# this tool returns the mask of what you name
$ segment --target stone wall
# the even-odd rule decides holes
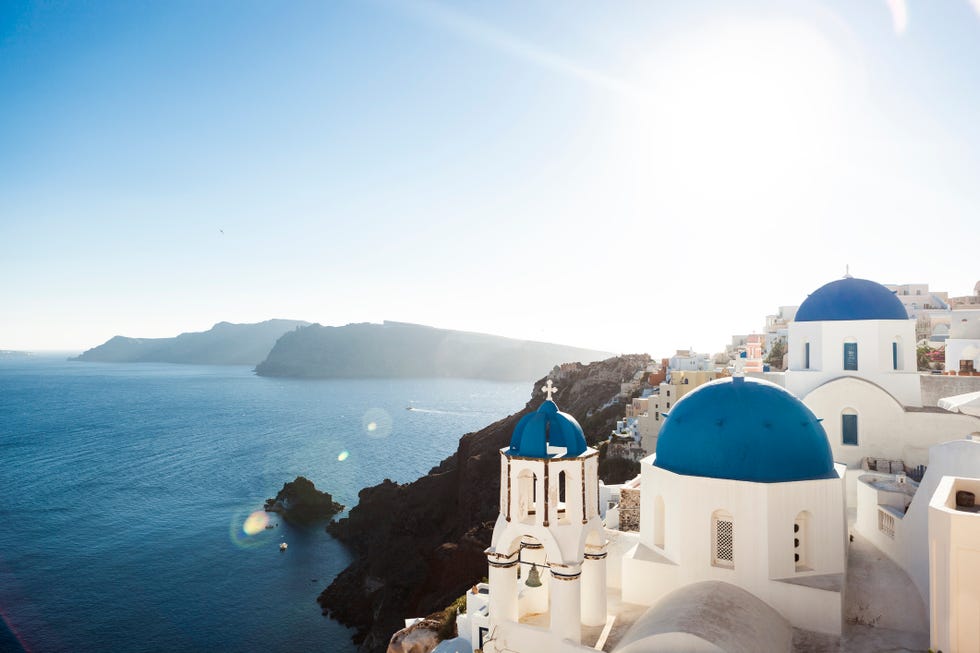
[[[619,530],[630,532],[634,532],[639,531],[640,521],[640,488],[627,488],[623,487],[620,493],[619,516]]]
[[[923,406],[937,406],[940,398],[980,391],[980,376],[923,375],[920,378]]]

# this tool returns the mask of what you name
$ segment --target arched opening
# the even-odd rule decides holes
[[[529,470],[525,469],[519,472],[517,481],[518,489],[518,517],[521,522],[526,523],[535,523],[537,512],[537,478],[535,474]]]
[[[734,521],[731,514],[723,510],[717,510],[712,513],[712,566],[734,569]]]
[[[804,343],[803,352],[803,369],[810,369],[810,356],[811,350],[809,341]]]
[[[809,543],[808,531],[811,517],[809,511],[801,511],[796,517],[793,527],[793,549],[795,568],[796,572],[809,571],[813,571],[809,564],[809,553],[808,549]]]
[[[858,344],[855,338],[846,338],[843,343],[843,369],[846,371],[858,371]]]
[[[902,342],[901,336],[895,336],[892,343],[892,369],[897,371],[903,369]]]
[[[545,549],[541,541],[529,535],[523,535],[520,540],[520,546],[518,558],[518,578],[517,589],[518,617],[520,622],[547,628],[550,621],[550,576]]]
[[[661,549],[665,549],[665,504],[662,495],[656,495],[654,502],[654,531],[653,536],[654,545]]]
[[[568,513],[566,501],[566,482],[567,476],[566,471],[562,470],[558,476],[558,493],[557,516],[558,522],[561,524],[565,524],[569,523]]]
[[[858,424],[858,415],[857,411],[851,408],[844,408],[841,413],[841,441],[843,445],[856,446],[859,444]]]

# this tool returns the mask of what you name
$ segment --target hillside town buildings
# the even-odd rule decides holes
[[[748,336],[729,372],[698,368],[704,358],[687,351],[670,359],[665,380],[632,400],[614,436],[651,446],[635,479],[621,486],[603,486],[598,479],[598,451],[587,445],[579,423],[559,409],[551,380],[543,389],[547,401],[517,424],[510,445],[500,451],[500,509],[487,556],[489,578],[466,594],[466,610],[457,619],[459,638],[442,642],[435,651],[532,652],[783,651],[941,650],[947,653],[980,652],[980,376],[922,374],[916,369],[916,322],[898,295],[880,284],[847,276],[811,292],[786,325],[787,372],[747,371],[753,344]],[[973,341],[973,309],[966,309],[964,327],[953,340]]]

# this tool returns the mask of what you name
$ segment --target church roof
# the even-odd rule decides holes
[[[679,400],[667,417],[659,435],[654,465],[678,474],[764,483],[819,479],[836,477],[830,446],[825,431],[815,416],[800,400],[784,389],[770,382],[749,378],[736,377],[713,381],[698,388]]]
[[[808,296],[797,311],[795,320],[799,322],[854,320],[907,320],[908,316],[904,306],[894,293],[882,285],[870,280],[846,277],[824,285]]]
[[[587,444],[581,427],[572,415],[559,411],[554,401],[549,399],[543,402],[537,411],[524,416],[518,423],[513,432],[508,455],[538,458],[569,457],[578,456],[587,449]]]

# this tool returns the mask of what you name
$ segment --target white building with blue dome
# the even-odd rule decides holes
[[[740,587],[769,606],[796,628],[834,635],[840,635],[846,535],[844,504],[843,467],[834,464],[827,438],[819,421],[803,403],[775,383],[738,377],[710,382],[687,395],[673,407],[661,432],[656,454],[643,461],[640,541],[622,561],[622,600],[651,606],[679,588],[706,580]]]
[[[825,383],[840,378],[859,378],[875,384],[893,396],[901,405],[915,407],[922,406],[919,376],[916,365],[915,320],[909,319],[905,309],[894,293],[880,284],[869,280],[846,277],[823,286],[807,297],[798,310],[795,319],[789,326],[789,365],[786,375],[786,388],[799,397],[804,397]]]
[[[928,464],[930,446],[961,438],[978,429],[977,420],[969,416],[950,413],[933,406],[923,406],[920,374],[916,365],[915,323],[892,291],[873,281],[848,276],[822,286],[806,298],[789,327],[788,349],[789,365],[784,377],[785,387],[804,402],[820,419],[829,439],[834,460],[850,469],[847,495],[849,505],[856,505],[855,479],[866,459],[895,461],[911,468]]]

